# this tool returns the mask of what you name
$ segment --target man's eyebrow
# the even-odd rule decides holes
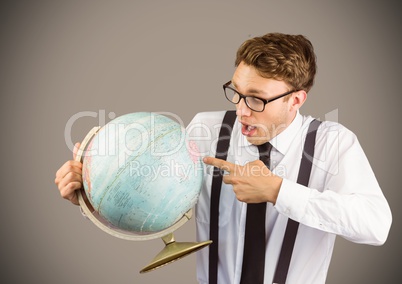
[[[267,93],[265,91],[256,89],[249,89],[248,91],[247,89],[247,94],[261,94],[266,95]],[[234,86],[237,91],[238,89],[236,83],[232,81],[232,85]],[[246,95],[245,93],[244,95]]]

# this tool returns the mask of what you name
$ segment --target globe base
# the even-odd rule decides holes
[[[168,264],[172,262],[180,259],[207,246],[213,242],[211,240],[203,242],[177,242],[175,241],[173,233],[171,233],[161,238],[165,244],[165,248],[152,260],[150,264],[149,264],[140,271],[140,273],[145,273],[151,271]]]

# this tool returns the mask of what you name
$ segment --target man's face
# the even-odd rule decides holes
[[[243,98],[236,106],[236,113],[240,123],[242,124],[242,134],[245,135],[248,141],[253,144],[258,145],[265,143],[283,131],[291,122],[294,118],[297,110],[292,105],[292,96],[289,100],[284,99],[290,97],[284,97],[266,104],[263,112],[256,112],[247,107]],[[255,68],[241,62],[236,69],[231,82],[238,92],[247,96],[253,96],[265,99],[270,99],[291,90],[285,82],[261,77],[257,72]]]

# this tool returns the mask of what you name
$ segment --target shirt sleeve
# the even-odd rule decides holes
[[[336,130],[337,135],[327,135],[335,132],[327,130],[322,131],[316,143],[316,155],[319,157],[314,159],[309,186],[306,187],[286,179],[283,180],[275,207],[280,213],[304,225],[341,236],[348,240],[358,243],[377,245],[382,245],[387,239],[392,221],[392,215],[388,204],[382,192],[368,161],[355,135],[343,127]]]

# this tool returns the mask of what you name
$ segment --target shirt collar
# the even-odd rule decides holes
[[[277,151],[284,155],[286,154],[295,137],[297,133],[300,129],[302,125],[303,121],[301,114],[297,111],[296,115],[292,122],[286,129],[276,136],[269,141]],[[247,147],[252,145],[241,132],[241,125],[236,120],[237,127],[234,128],[235,134],[234,138],[239,142],[240,147]]]

